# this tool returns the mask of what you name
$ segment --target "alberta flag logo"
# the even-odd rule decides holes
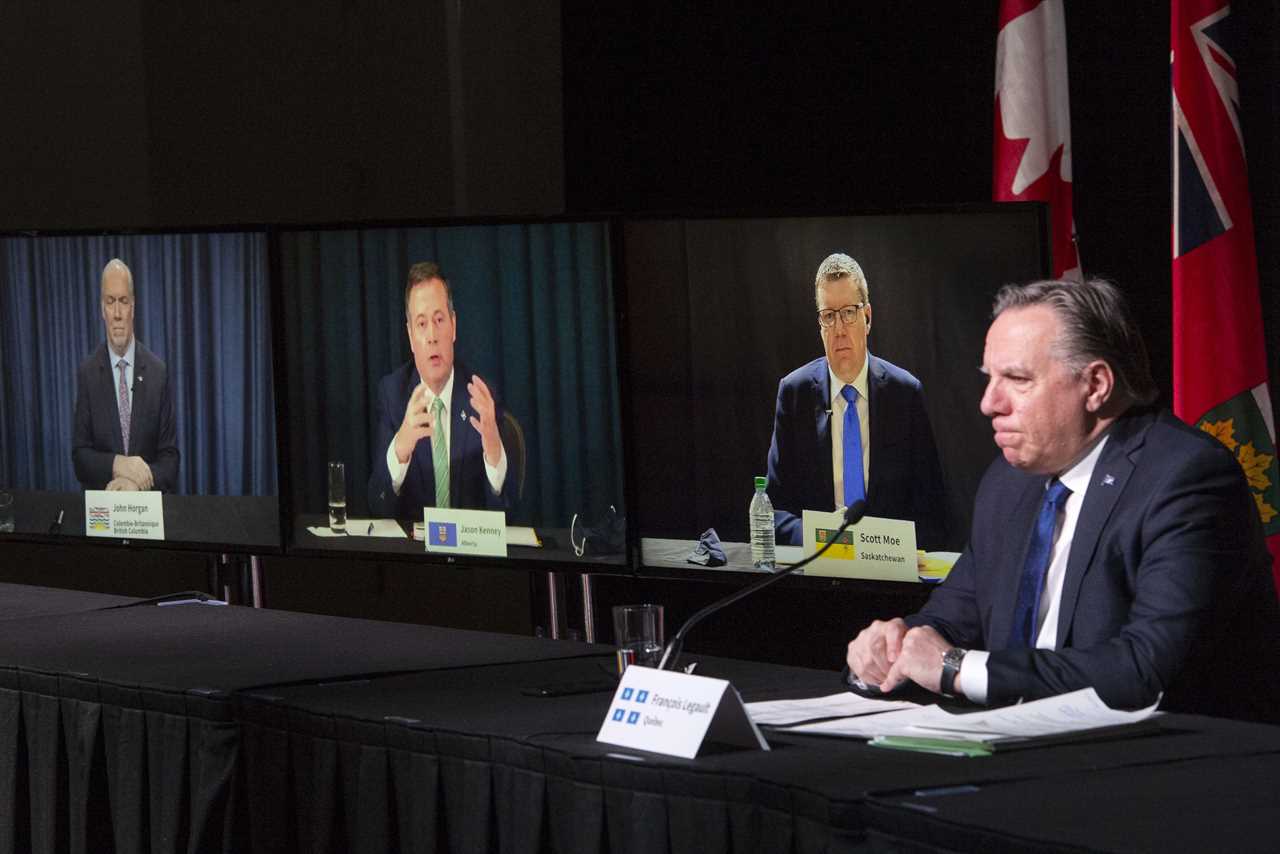
[[[433,544],[439,546],[457,546],[457,527],[456,523],[444,522],[430,522],[431,539]]]

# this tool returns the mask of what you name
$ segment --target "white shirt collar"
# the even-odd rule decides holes
[[[1083,497],[1091,481],[1093,472],[1103,449],[1109,436],[1109,430],[1102,434],[1090,451],[1076,463],[1057,477],[1074,495]]]
[[[870,355],[869,350],[864,356],[863,364],[852,384],[861,400],[868,400],[868,376]],[[842,399],[841,390],[847,384],[835,375],[828,359],[828,369],[830,388],[830,403],[834,409],[837,397]]]
[[[123,358],[127,363],[130,368],[136,367],[135,353],[136,347],[136,337],[131,336],[129,343],[123,356],[118,355],[108,342],[107,347],[111,366],[113,371],[118,369],[119,362]]]
[[[455,373],[452,367],[446,382],[439,395],[434,394],[429,385],[426,385],[424,379],[427,407],[429,413],[437,395],[442,400],[444,407],[444,411],[446,416],[451,413],[451,402]]]

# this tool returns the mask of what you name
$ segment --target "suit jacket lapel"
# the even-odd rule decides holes
[[[144,359],[142,346],[140,342],[135,342],[134,374],[132,404],[130,410],[130,436],[136,448],[139,437],[136,432],[135,426],[145,423],[144,419],[137,418],[137,412],[146,405],[147,385],[144,381],[146,374],[146,366],[150,360]]]
[[[456,371],[452,398],[453,402],[453,413],[449,418],[448,433],[450,452],[450,504],[454,507],[461,506],[463,500],[462,487],[466,475],[466,462],[470,456],[468,446],[475,431],[470,428],[469,419],[471,415],[461,372]]]
[[[1057,642],[1060,649],[1070,641],[1070,630],[1083,579],[1091,569],[1100,536],[1123,491],[1134,468],[1130,455],[1145,442],[1145,430],[1130,434],[1125,421],[1121,421],[1115,428],[1094,469],[1075,528],[1064,581],[1059,614]]]
[[[834,499],[834,477],[832,467],[831,402],[830,375],[827,360],[823,358],[819,362],[811,376],[814,397],[814,421],[817,433],[818,463],[818,482],[815,486],[826,490],[824,494]]]
[[[886,383],[886,373],[882,363],[868,352],[868,400],[870,443],[869,469],[866,488],[867,498],[869,504],[877,491],[877,460],[884,458],[881,447],[890,428],[883,422],[882,411],[885,407],[876,405],[877,397]]]
[[[434,466],[431,439],[417,442],[411,454],[410,467],[406,476],[406,481],[401,494],[420,495],[424,505],[431,506],[435,504]],[[420,380],[412,361],[407,366],[401,389],[401,415]],[[408,481],[414,479],[414,488],[410,491]]]
[[[1018,589],[1037,514],[1044,499],[1045,477],[1026,476],[1024,485],[1016,499],[1009,515],[1003,522],[1002,529],[1008,536],[1007,547],[997,550],[1001,557],[1001,565],[997,567],[994,580],[990,623],[986,639],[989,649],[1004,649],[1009,638]]]
[[[101,347],[100,370],[103,381],[99,387],[107,390],[107,396],[111,422],[110,426],[114,453],[123,455],[125,451],[122,432],[120,424],[120,415],[118,401],[118,378],[112,362],[113,354],[105,343]]]

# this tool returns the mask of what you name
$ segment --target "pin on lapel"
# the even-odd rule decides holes
[[[1114,476],[1110,474],[1105,474],[1102,480],[1102,485],[1107,486],[1111,486],[1115,484],[1115,480]]]
[[[465,422],[467,419],[467,415],[464,409],[460,412],[460,420]]]

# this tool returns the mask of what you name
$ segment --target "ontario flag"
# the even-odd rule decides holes
[[[1238,32],[1228,4],[1222,0],[1173,0],[1171,7],[1171,47],[1173,192],[1172,253],[1174,362],[1174,413],[1216,437],[1235,455],[1248,480],[1273,558],[1273,571],[1280,588],[1280,527],[1274,423],[1268,388],[1264,334],[1261,319],[1253,223],[1240,118],[1235,56]]]
[[[1074,232],[1072,205],[1072,175],[1065,21],[1062,0],[1001,0],[996,55],[993,176],[993,201],[1043,201],[1049,204],[1053,269],[1054,277],[1080,278]]]

